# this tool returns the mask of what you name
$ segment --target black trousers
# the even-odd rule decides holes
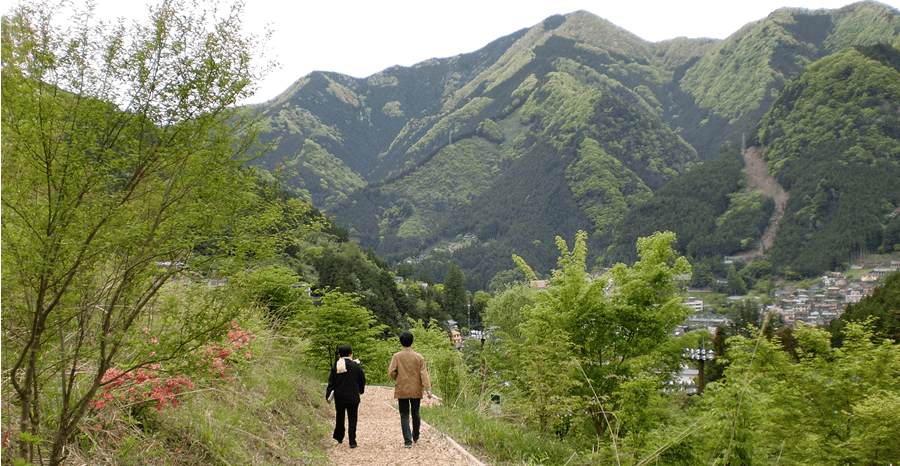
[[[405,445],[411,445],[413,441],[418,442],[420,432],[420,426],[421,422],[419,413],[421,398],[415,399],[398,399],[402,429]],[[409,423],[410,412],[412,416],[412,432],[410,432],[410,421]]]
[[[349,444],[356,445],[356,434],[358,415],[358,411],[359,403],[343,403],[335,401],[335,406],[336,410],[335,427],[333,437],[337,442],[342,442],[345,434],[344,422],[345,412],[348,423],[347,429]]]

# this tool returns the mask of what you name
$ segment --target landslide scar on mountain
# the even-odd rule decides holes
[[[765,253],[772,247],[776,234],[778,225],[783,217],[785,208],[789,195],[768,171],[765,161],[761,158],[761,150],[757,147],[750,147],[744,152],[745,170],[747,177],[747,191],[762,191],[766,196],[775,200],[775,210],[768,227],[762,237],[760,250],[741,255],[748,261],[765,257]]]

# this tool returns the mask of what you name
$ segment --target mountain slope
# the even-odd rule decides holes
[[[738,174],[736,149],[691,171],[656,193],[652,200],[632,211],[622,224],[622,233],[616,240],[609,260],[632,260],[634,239],[660,229],[670,229],[678,234],[680,251],[694,258],[746,254],[759,249],[764,229],[778,227],[771,247],[762,247],[769,261],[782,270],[808,275],[844,268],[855,256],[882,248],[893,250],[893,243],[883,234],[900,204],[900,94],[900,48],[880,45],[846,49],[813,63],[801,76],[787,85],[749,142],[754,146],[747,151],[746,163],[755,163]],[[746,176],[761,161],[766,163],[766,170],[780,185],[765,194],[772,204],[747,202],[752,189],[763,189],[749,184]],[[741,211],[739,227],[725,220],[736,207]],[[776,217],[775,200],[784,203],[782,221]],[[727,210],[721,201],[729,199]]]
[[[791,194],[771,255],[776,262],[806,275],[826,269],[837,269],[850,262],[855,255],[877,250],[882,244],[885,223],[900,205],[900,113],[900,48],[881,46],[849,48],[816,62],[797,80],[787,86],[779,99],[761,122],[757,138],[770,171]]]
[[[553,16],[539,24],[497,40],[475,53],[424,62],[410,68],[394,67],[362,80],[333,73],[311,73],[271,102],[256,107],[269,121],[268,141],[277,142],[277,149],[259,159],[260,165],[271,170],[284,168],[288,186],[339,219],[361,243],[397,260],[414,256],[457,235],[474,234],[501,254],[501,264],[474,265],[466,273],[481,276],[480,288],[499,267],[512,268],[508,252],[535,257],[533,265],[538,272],[549,270],[556,256],[552,239],[558,235],[571,239],[579,228],[593,232],[593,241],[604,248],[630,229],[618,225],[662,188],[702,161],[714,159],[726,142],[735,145],[771,107],[782,87],[814,61],[833,53],[845,44],[899,41],[900,14],[884,5],[863,2],[833,11],[781,10],[738,31],[725,41],[677,39],[651,44],[587,12]],[[741,249],[754,241],[759,220],[770,208],[760,198],[715,190],[733,197],[708,201],[725,207],[714,211],[731,233],[711,240],[717,251]],[[736,219],[752,220],[751,232],[738,225]],[[705,230],[702,235],[722,234],[722,225]],[[661,223],[646,219],[648,229]]]

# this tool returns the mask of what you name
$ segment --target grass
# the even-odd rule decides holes
[[[168,407],[158,413],[153,407],[145,409],[131,408],[107,410],[87,420],[70,455],[78,464],[157,465],[183,466],[188,465],[316,465],[329,462],[325,453],[331,417],[321,395],[322,374],[315,373],[306,367],[295,342],[269,334],[257,334],[253,349],[253,360],[240,367],[233,382],[222,381],[211,386],[183,395],[177,408]]]
[[[465,445],[469,451],[481,458],[490,458],[486,463],[499,465],[578,464],[577,462],[567,462],[573,457],[574,451],[571,446],[554,438],[542,438],[532,429],[524,425],[522,421],[513,416],[506,416],[469,408],[452,408],[448,406],[437,406],[423,409],[423,418],[437,429],[450,436],[459,443]]]

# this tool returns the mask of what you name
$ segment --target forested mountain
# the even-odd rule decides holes
[[[798,79],[790,83],[761,122],[754,143],[759,143],[770,171],[791,194],[771,255],[774,261],[807,275],[823,269],[836,270],[849,261],[852,255],[874,250],[883,245],[892,250],[894,245],[884,237],[885,225],[897,214],[900,201],[900,54],[898,47],[881,46],[849,48],[815,63]]]
[[[651,44],[586,11],[559,15],[495,41],[474,53],[385,70],[363,80],[319,71],[302,78],[278,98],[257,107],[269,125],[264,137],[278,147],[257,161],[263,167],[281,172],[288,186],[345,225],[360,244],[393,261],[420,256],[465,234],[478,237],[454,253],[474,288],[484,289],[494,274],[514,268],[510,255],[519,254],[541,274],[556,264],[556,235],[571,240],[579,229],[591,232],[592,251],[611,251],[601,264],[631,256],[635,235],[669,228],[679,235],[678,247],[704,257],[752,249],[772,215],[772,203],[757,193],[745,192],[739,150],[744,135],[760,144],[772,175],[791,193],[791,205],[770,260],[806,274],[847,261],[843,252],[811,262],[803,250],[842,250],[859,232],[846,230],[836,247],[837,235],[817,235],[824,227],[820,218],[811,226],[810,209],[830,217],[827,199],[804,211],[803,199],[831,196],[830,185],[815,191],[825,169],[818,159],[843,159],[844,150],[872,151],[876,162],[850,164],[863,180],[871,177],[864,169],[882,172],[885,184],[896,179],[896,171],[883,171],[899,154],[893,120],[898,100],[888,73],[876,81],[865,78],[896,50],[890,47],[850,48],[878,44],[900,45],[900,13],[879,3],[863,2],[832,11],[782,9],[747,25],[723,41],[681,38]],[[795,102],[817,77],[799,77],[815,62],[817,69],[865,65],[854,80],[840,80],[847,95],[866,94],[866,99],[836,97],[828,107],[861,106],[847,112],[847,118],[882,119],[860,141],[845,123],[846,147],[831,145],[821,134],[835,135],[831,121],[806,121],[811,115],[793,113]],[[883,193],[884,183],[870,185],[869,199],[844,190],[844,205],[865,205],[866,240],[852,244],[866,250],[882,246],[877,230],[899,200]],[[798,119],[816,127],[802,147],[819,138],[815,154],[784,151],[786,140],[799,134]],[[697,206],[679,200],[693,195]],[[815,107],[811,99],[796,109]],[[815,95],[830,96],[824,87]],[[759,132],[753,130],[764,115]]]

